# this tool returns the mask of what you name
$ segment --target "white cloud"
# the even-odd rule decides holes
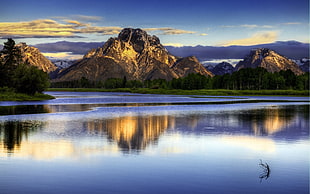
[[[264,25],[248,24],[244,24],[240,25],[224,25],[220,27],[227,28],[272,28],[275,26],[268,25]]]
[[[283,25],[299,25],[303,23],[298,22],[286,22],[288,23],[283,23]]]
[[[278,32],[276,31],[268,31],[266,32],[259,32],[252,35],[251,37],[242,39],[232,40],[227,42],[222,45],[225,46],[229,46],[234,45],[247,46],[252,45],[263,44],[272,43],[276,41],[278,37]]]
[[[166,43],[162,45],[167,46],[179,47],[183,47],[184,45],[180,43]]]
[[[69,20],[65,19],[63,24],[54,20],[48,19],[40,19],[42,20],[37,20],[21,22],[4,22],[0,23],[0,37],[5,38],[10,36],[28,38],[36,37],[34,38],[57,37],[76,37],[80,34],[91,34],[89,33],[107,35],[118,34],[122,29],[121,27],[111,26],[113,27],[96,26],[92,26],[91,24],[78,21],[74,20]]]

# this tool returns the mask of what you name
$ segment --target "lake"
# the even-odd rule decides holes
[[[194,96],[154,95],[124,93],[68,92],[46,92],[57,99],[34,102],[0,102],[0,194],[39,193],[162,193],[282,193],[309,193],[309,97],[224,97]]]

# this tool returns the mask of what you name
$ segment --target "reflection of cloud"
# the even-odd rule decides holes
[[[275,152],[275,147],[276,149],[275,142],[271,139],[264,138],[260,137],[246,136],[223,136],[221,140],[226,143],[231,145],[238,146],[250,149],[256,151],[262,151],[271,153]]]
[[[241,46],[247,46],[261,44],[265,44],[275,42],[278,36],[278,33],[275,31],[270,31],[266,32],[260,32],[255,34],[248,38],[241,39],[235,40],[230,41],[224,44],[224,46],[238,45]]]

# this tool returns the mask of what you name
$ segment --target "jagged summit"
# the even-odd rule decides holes
[[[43,55],[37,48],[30,46],[29,46],[25,43],[20,43],[15,46],[20,50],[22,58],[22,62],[26,63],[27,64],[35,66],[41,69],[45,72],[49,73],[55,71],[57,68],[54,64]]]
[[[292,71],[297,75],[299,75],[303,73],[302,71],[296,63],[268,48],[258,48],[260,49],[255,49],[251,50],[250,54],[237,64],[235,70],[237,71],[241,69],[242,68],[251,68],[262,67],[266,69],[267,71],[272,72],[278,72],[282,70],[286,70],[290,69]]]
[[[213,76],[213,74],[204,68],[195,57],[182,58],[171,55],[160,42],[158,37],[149,35],[146,31],[139,29],[125,28],[119,33],[118,37],[110,38],[103,46],[96,49],[93,49],[86,54],[83,59],[71,67],[60,72],[58,80],[63,81],[80,79],[82,77],[92,80],[104,80],[110,78],[123,78],[125,75],[128,80],[141,80],[164,79],[168,80],[185,76],[191,73],[199,73],[208,76]]]

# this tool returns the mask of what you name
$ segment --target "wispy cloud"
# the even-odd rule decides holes
[[[303,23],[298,22],[288,22],[286,23],[281,23],[284,25],[299,25]]]
[[[263,44],[272,43],[276,41],[278,36],[278,32],[276,31],[268,31],[266,32],[259,32],[254,34],[250,37],[248,38],[240,39],[229,41],[223,44],[223,46],[230,46],[234,45],[247,46],[252,45]]]
[[[180,29],[170,28],[171,27],[166,27],[164,28],[146,28],[143,30],[150,31],[158,31],[160,35],[171,35],[186,34],[193,34],[197,32],[192,31],[188,31]]]
[[[179,47],[183,47],[184,45],[180,43],[166,43],[162,45],[167,46]]]
[[[269,25],[264,25],[248,24],[244,24],[240,25],[224,25],[220,27],[227,28],[273,28],[273,26]]]
[[[68,16],[65,17],[63,16],[58,16],[52,17],[53,19],[60,20],[77,20],[83,22],[94,22],[101,21],[103,18],[99,16],[95,16],[81,15],[72,15]]]
[[[82,55],[73,54],[70,52],[59,52],[57,53],[42,53],[45,57],[49,58],[64,59],[75,60],[80,59],[84,56]]]
[[[207,36],[209,34],[205,33],[201,33],[200,36]]]
[[[69,37],[83,37],[83,35],[90,34],[111,35],[118,34],[123,28],[116,26],[97,26],[87,22],[94,21],[98,21],[102,19],[101,17],[94,16],[74,15],[67,17],[54,17],[54,19],[40,19],[31,21],[15,22],[4,22],[0,23],[0,38],[4,39],[9,37],[16,38],[48,38],[53,37],[57,38],[64,37],[68,38]],[[192,34],[196,33],[196,32],[167,27],[163,28],[148,28],[143,30],[157,32],[161,35],[169,35],[188,34]]]
[[[112,27],[92,26],[91,24],[78,21],[74,20],[64,20],[64,23],[49,19],[40,19],[42,20],[37,20],[21,22],[4,22],[0,23],[0,37],[3,38],[11,37],[20,38],[32,38],[61,37],[81,37],[80,34],[89,34],[94,33],[103,35],[107,35],[118,34],[122,28],[120,27]]]

